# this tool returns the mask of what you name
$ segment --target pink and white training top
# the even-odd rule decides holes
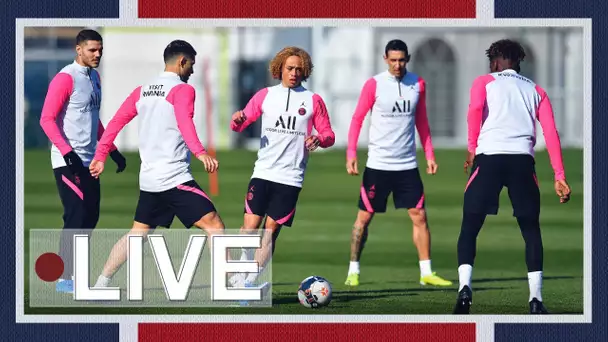
[[[41,114],[40,125],[52,144],[51,151],[51,161],[53,169],[66,166],[63,156],[73,150],[82,160],[84,165],[88,167],[94,155],[98,140],[104,132],[104,128],[99,118],[99,113],[101,101],[101,92],[100,77],[97,71],[91,68],[80,65],[75,61],[60,70],[50,83]],[[111,150],[117,149],[114,145],[110,145]]]
[[[280,84],[275,86],[264,88],[256,93],[248,103],[243,111],[246,116],[246,121],[239,125],[231,121],[231,130],[241,132],[248,126],[261,117],[261,143],[252,177],[298,187],[302,186],[309,153],[305,146],[305,139],[311,135],[313,127],[318,132],[317,136],[320,141],[320,147],[324,148],[331,147],[335,142],[335,134],[332,129],[326,106],[322,98],[318,95],[300,86],[296,88],[288,88]]]
[[[95,156],[96,160],[105,161],[112,143],[121,129],[135,117],[139,117],[138,127],[139,145],[139,150],[141,162],[139,182],[141,190],[151,192],[159,192],[174,188],[183,183],[193,179],[190,168],[190,152],[198,157],[206,152],[197,135],[193,119],[194,113],[195,89],[181,80],[177,74],[170,72],[164,72],[152,82],[136,88],[123,103],[109,123],[105,132],[100,140]]]
[[[556,127],[551,103],[544,89],[525,77],[513,70],[509,69],[504,71],[484,75],[477,78],[473,83],[470,93],[470,101],[468,115],[468,150],[477,154],[528,154],[534,156],[534,147],[536,143],[536,119],[540,122],[545,138],[547,148],[555,175],[556,180],[565,179],[560,140]]]
[[[367,80],[363,87],[349,130],[347,153],[347,158],[357,158],[357,145],[362,125],[367,114],[371,110],[371,123],[369,131],[369,139],[367,167],[379,170],[396,171],[413,169],[417,167],[416,152],[416,137],[415,132],[417,128],[427,160],[434,160],[434,154],[427,114],[426,103],[425,81],[415,73],[407,72],[400,81],[387,71],[385,71]]]

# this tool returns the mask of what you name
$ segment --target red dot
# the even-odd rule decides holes
[[[64,270],[64,264],[60,256],[54,253],[44,253],[37,258],[35,265],[35,271],[39,278],[44,281],[49,282],[55,281],[60,278]]]

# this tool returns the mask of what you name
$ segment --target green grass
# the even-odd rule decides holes
[[[411,223],[405,211],[396,211],[389,205],[388,213],[375,217],[361,263],[361,285],[352,291],[343,285],[348,267],[351,227],[355,217],[361,177],[349,177],[344,170],[344,151],[320,153],[312,155],[293,228],[284,229],[277,243],[273,264],[273,308],[190,308],[184,309],[148,308],[30,308],[28,301],[28,273],[26,269],[26,314],[85,314],[89,313],[130,314],[223,314],[245,313],[266,314],[310,314],[311,310],[302,307],[297,301],[296,291],[299,281],[312,274],[327,277],[333,284],[334,298],[331,306],[314,312],[321,314],[450,314],[455,300],[458,281],[456,247],[460,226],[463,191],[466,180],[462,167],[464,151],[442,150],[436,152],[440,172],[434,176],[422,174],[432,235],[432,262],[435,272],[455,282],[451,288],[422,287],[418,284],[419,270],[416,250],[413,245]],[[553,189],[552,173],[546,153],[537,153],[537,170],[542,196],[541,226],[543,234],[545,268],[543,298],[552,314],[583,314],[583,155],[581,150],[566,150],[564,154],[567,176],[573,190],[572,200],[566,205],[560,205]],[[506,191],[502,191],[500,215],[489,216],[479,238],[473,281],[475,303],[472,314],[527,314],[528,287],[523,242]],[[47,151],[25,151],[25,229],[35,228],[62,227],[61,210]],[[102,203],[99,228],[130,228],[137,200],[139,161],[137,154],[128,154],[128,169],[121,175],[113,173],[114,164],[102,178]],[[220,152],[220,195],[213,199],[228,228],[239,228],[242,223],[243,200],[256,154],[245,151]],[[198,182],[207,190],[208,179],[201,166],[196,163],[193,168]],[[365,164],[365,153],[360,153],[360,172]],[[174,228],[183,229],[178,220]]]

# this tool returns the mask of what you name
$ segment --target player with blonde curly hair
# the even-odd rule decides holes
[[[296,47],[286,47],[277,53],[275,57],[271,61],[269,64],[269,70],[273,78],[277,80],[282,80],[283,65],[289,57],[298,57],[301,62],[301,82],[306,82],[310,76],[312,72],[314,66],[311,58],[309,54],[304,50],[300,48]]]
[[[301,48],[290,46],[279,51],[269,64],[269,71],[274,79],[280,80],[279,84],[261,89],[250,100],[244,109],[232,114],[231,129],[236,132],[241,132],[252,123],[261,118],[261,142],[251,179],[247,189],[244,206],[244,223],[242,228],[243,232],[256,232],[265,217],[265,233],[261,248],[255,252],[255,260],[259,263],[261,273],[266,263],[274,251],[274,245],[282,226],[291,226],[294,219],[298,197],[302,187],[309,154],[319,147],[324,148],[331,147],[335,141],[335,134],[332,129],[328,112],[323,98],[302,86],[312,73],[313,65],[310,55]],[[257,278],[260,273],[252,273],[248,275],[240,274],[231,278],[232,284],[243,284],[249,287]],[[253,256],[243,250],[242,259],[252,260]],[[313,127],[318,133],[313,135]]]

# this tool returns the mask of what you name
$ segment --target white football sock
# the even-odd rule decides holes
[[[359,266],[359,262],[357,261],[351,261],[349,265],[349,269],[348,274],[352,274],[354,273],[359,274],[360,272]]]
[[[107,287],[109,284],[111,280],[111,278],[107,277],[103,276],[105,275],[100,275],[94,287]]]
[[[244,282],[246,277],[246,273],[234,273],[229,279],[231,286],[235,287],[240,286],[238,287],[242,286],[242,282]]]
[[[542,302],[542,297],[541,293],[542,287],[542,271],[536,271],[534,272],[529,272],[528,274],[529,290],[530,292],[529,301],[532,301],[533,298],[537,298],[538,300]]]
[[[261,274],[263,272],[264,268],[262,267],[260,267],[258,273],[250,273],[247,275],[246,282],[254,283]]]
[[[432,274],[431,264],[431,260],[430,259],[428,260],[423,260],[419,261],[421,276],[427,276]]]
[[[459,266],[458,270],[459,278],[459,291],[462,290],[465,285],[472,289],[471,283],[472,273],[472,266],[467,264],[464,264]]]

